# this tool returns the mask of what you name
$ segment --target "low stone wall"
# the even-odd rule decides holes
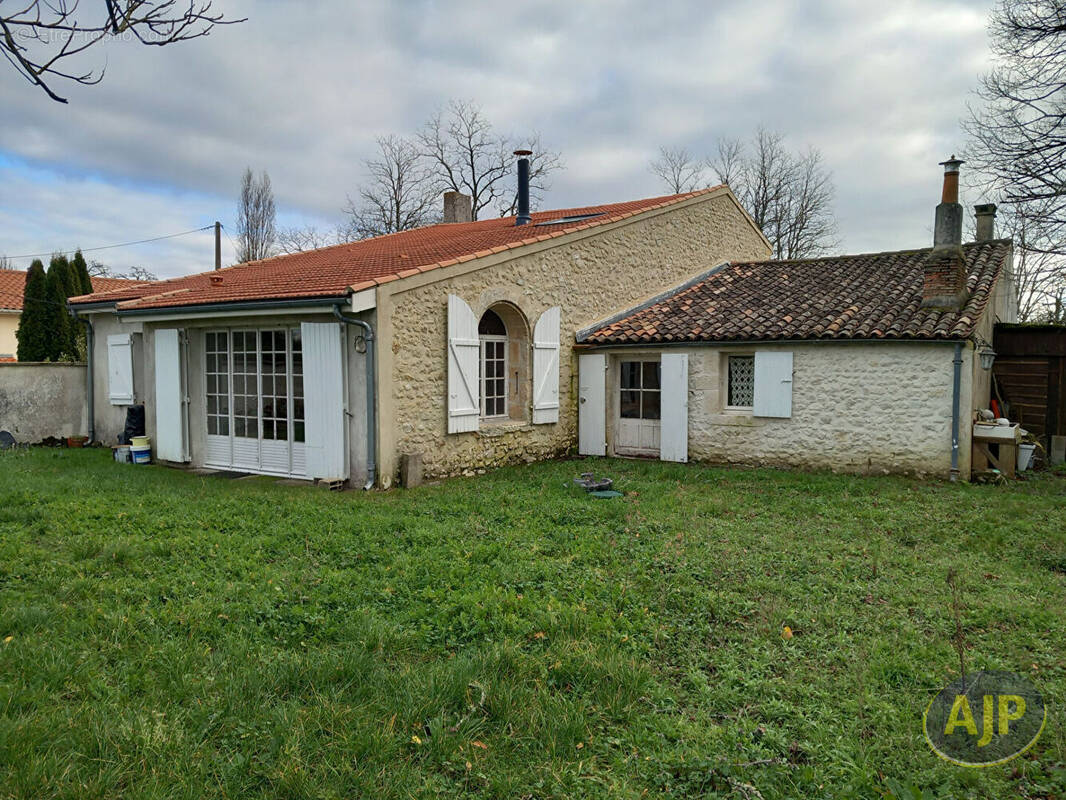
[[[36,443],[49,436],[60,438],[86,434],[86,365],[82,363],[0,363],[0,429],[10,432],[19,443]]]

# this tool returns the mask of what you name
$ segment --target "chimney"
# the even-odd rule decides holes
[[[444,195],[443,223],[463,223],[472,221],[472,201],[471,196],[455,191],[446,191]]]
[[[528,156],[532,155],[532,150],[516,150],[513,154],[519,157],[517,164],[518,171],[517,204],[517,214],[515,222],[516,226],[525,225],[531,223],[529,193],[530,163]]]
[[[997,208],[996,204],[981,204],[975,206],[976,226],[976,242],[985,242],[995,239],[995,223]]]
[[[945,168],[941,203],[936,207],[933,248],[926,260],[923,271],[923,285],[921,307],[948,310],[959,310],[969,296],[966,287],[967,276],[961,247],[963,210],[958,200],[959,168],[963,162],[953,156],[940,164]]]

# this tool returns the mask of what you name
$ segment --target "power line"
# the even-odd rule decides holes
[[[130,246],[179,237],[211,229],[214,225],[209,225],[197,229],[135,241],[110,245],[87,248],[76,248],[73,250],[55,250],[45,253],[26,254],[9,256],[4,256],[11,259],[45,257],[55,254],[68,254],[73,253],[79,250],[84,253]]]

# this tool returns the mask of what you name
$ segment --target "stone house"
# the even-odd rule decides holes
[[[575,333],[588,325],[680,283],[717,262],[767,258],[769,244],[726,186],[691,193],[615,204],[529,214],[527,202],[517,217],[470,221],[469,198],[454,193],[445,197],[445,223],[362,241],[258,261],[130,289],[71,298],[71,308],[92,331],[92,437],[114,444],[130,404],[144,403],[155,459],[176,464],[387,486],[396,482],[403,454],[420,454],[427,478],[461,473],[471,469],[551,457],[572,450],[577,434]]]
[[[930,250],[796,262],[769,262],[770,245],[727,187],[603,206],[529,213],[519,160],[519,214],[511,218],[469,221],[469,197],[448,193],[443,224],[256,262],[135,288],[74,298],[70,304],[92,333],[92,436],[113,443],[130,403],[144,403],[156,458],[165,462],[386,487],[396,482],[404,455],[420,456],[426,477],[454,475],[485,467],[547,458],[574,450],[589,454],[967,475],[970,412],[987,404],[989,381],[973,354],[996,320],[1012,320],[1011,243],[991,240],[961,247],[961,206],[950,196],[938,208],[938,245]]]
[[[1012,242],[993,238],[995,206],[978,206],[978,242],[961,244],[962,209],[957,200],[958,161],[946,161],[944,200],[937,208],[933,248],[802,260],[723,263],[663,294],[577,332],[581,375],[581,453],[650,456],[673,460],[813,467],[858,472],[903,472],[969,478],[973,413],[989,406],[991,373],[980,365],[979,351],[991,342],[995,322],[1014,322],[1018,304],[1011,278]]]

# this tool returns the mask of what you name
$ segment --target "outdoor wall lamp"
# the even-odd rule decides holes
[[[992,369],[996,354],[991,344],[977,336],[975,344],[979,349],[978,354],[981,368],[987,371]]]

